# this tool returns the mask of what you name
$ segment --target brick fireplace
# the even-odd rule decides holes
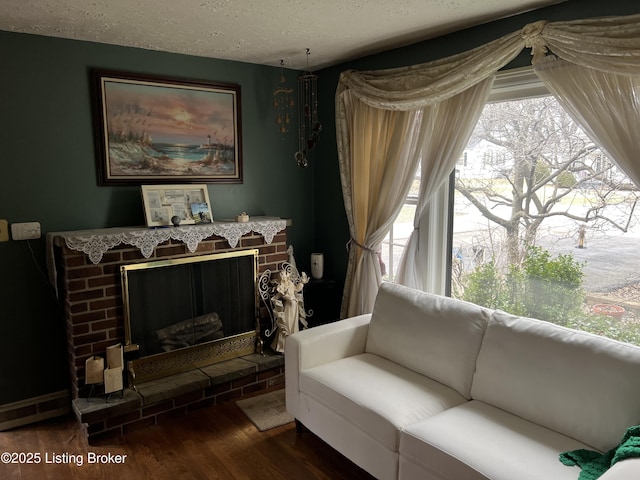
[[[277,270],[281,263],[288,260],[286,230],[282,230],[267,241],[263,235],[252,231],[233,241],[216,234],[200,240],[195,247],[179,240],[170,239],[155,246],[151,255],[144,256],[139,246],[124,244],[114,246],[104,253],[97,263],[85,253],[69,247],[64,234],[78,235],[83,232],[68,232],[51,235],[51,250],[59,299],[63,305],[66,324],[68,359],[72,397],[76,413],[88,436],[125,433],[128,425],[154,423],[163,415],[176,410],[188,410],[190,404],[215,403],[217,395],[238,396],[250,391],[283,383],[282,357],[264,358],[257,354],[230,360],[196,371],[177,375],[173,382],[166,379],[139,386],[138,393],[128,389],[122,399],[116,398],[96,411],[97,403],[86,402],[90,389],[85,383],[85,361],[95,355],[104,356],[107,346],[125,342],[125,333],[120,266],[126,264],[234,251],[251,248],[258,250],[258,275],[266,270]],[[162,384],[168,385],[163,391]]]

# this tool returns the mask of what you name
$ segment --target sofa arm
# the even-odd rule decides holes
[[[371,314],[366,314],[358,316],[304,330],[291,335],[286,338],[284,355],[285,361],[285,377],[287,410],[298,419],[299,373],[310,368],[342,358],[364,353]]]
[[[599,480],[635,480],[640,479],[640,458],[629,458],[618,462],[609,469],[601,476],[600,475]]]

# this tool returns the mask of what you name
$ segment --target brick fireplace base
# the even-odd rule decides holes
[[[73,402],[73,410],[90,443],[122,435],[128,432],[160,423],[166,419],[184,415],[195,409],[213,405],[260,391],[284,387],[284,356],[277,354],[252,354],[137,385],[136,390],[129,388],[125,389],[122,399],[118,392],[107,399],[103,396],[88,398],[76,398]]]
[[[57,279],[55,283],[65,312],[72,404],[73,409],[89,440],[121,435],[131,430],[159,423],[162,419],[184,414],[194,409],[260,391],[284,385],[284,358],[278,354],[262,356],[256,353],[227,360],[155,380],[136,384],[136,389],[126,389],[122,399],[118,393],[105,400],[104,396],[88,398],[92,387],[85,382],[85,361],[92,356],[105,356],[105,348],[118,343],[125,344],[125,332],[120,267],[125,264],[178,258],[246,249],[258,249],[258,275],[267,270],[277,270],[281,263],[288,260],[286,231],[279,231],[268,244],[262,235],[251,232],[242,236],[236,246],[231,248],[227,239],[214,235],[199,242],[195,251],[191,252],[182,241],[169,240],[156,246],[150,258],[145,258],[138,247],[127,244],[116,245],[103,255],[97,264],[92,263],[86,254],[69,248],[64,238],[69,235],[82,235],[83,232],[66,232],[49,234],[52,245],[52,258]]]
[[[125,264],[164,260],[248,249],[258,249],[258,275],[267,270],[277,270],[281,263],[288,260],[286,230],[275,235],[271,243],[267,244],[261,235],[252,233],[242,236],[236,248],[231,248],[225,238],[213,236],[199,242],[196,252],[190,253],[183,242],[172,240],[158,245],[150,258],[144,258],[139,248],[129,245],[119,245],[106,252],[98,264],[93,264],[85,253],[69,249],[61,235],[53,237],[54,252],[59,296],[65,312],[72,398],[87,397],[91,387],[85,384],[85,361],[95,355],[104,356],[106,348],[118,343],[125,344],[125,332],[120,267]]]

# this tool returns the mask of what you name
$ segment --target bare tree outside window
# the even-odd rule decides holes
[[[637,205],[639,192],[626,176],[602,153],[551,96],[487,104],[456,170],[452,287],[453,295],[521,315],[534,316],[636,343],[640,341],[639,312],[632,305],[640,299],[640,273],[613,278],[607,286],[591,284],[590,263],[595,263],[592,250],[588,257],[580,254],[592,240],[608,247],[600,254],[614,259],[617,245],[623,237],[640,246]],[[623,305],[615,311],[623,310],[627,315],[602,317],[590,308],[591,303],[605,301]],[[640,254],[622,261],[640,262]],[[622,290],[617,298],[614,290]]]

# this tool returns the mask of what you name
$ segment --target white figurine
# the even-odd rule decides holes
[[[286,337],[293,333],[299,331],[299,321],[305,329],[307,327],[306,316],[302,291],[309,279],[303,271],[300,277],[300,282],[296,283],[291,279],[291,273],[285,270],[280,270],[279,280],[275,281],[277,285],[275,294],[271,297],[271,301],[274,307],[274,313],[278,327],[278,331],[271,345],[274,350],[278,352],[284,352],[284,348]]]

